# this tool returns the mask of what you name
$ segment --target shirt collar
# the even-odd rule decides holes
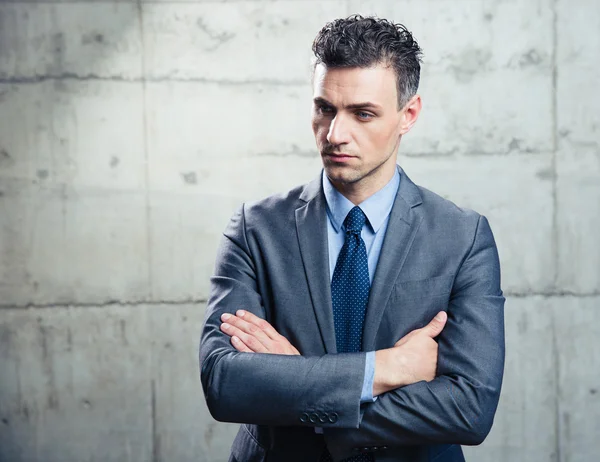
[[[365,214],[371,227],[376,234],[391,211],[398,189],[400,181],[400,175],[397,167],[391,180],[381,189],[358,205]],[[331,183],[323,170],[322,179],[323,187],[327,205],[327,210],[329,218],[336,233],[338,232],[350,210],[354,207],[354,204],[339,192]]]

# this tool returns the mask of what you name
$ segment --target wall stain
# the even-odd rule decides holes
[[[542,57],[537,50],[531,49],[526,53],[521,56],[518,63],[520,68],[524,68],[538,65],[544,61]]]
[[[20,410],[19,408],[19,413],[26,419],[24,420],[28,420],[30,416],[30,412],[29,408],[26,403],[21,403]]]
[[[546,169],[543,169],[536,172],[536,177],[543,180],[553,180],[555,176],[554,170],[550,168]]]
[[[118,157],[114,156],[112,156],[110,162],[110,167],[113,168],[117,167],[119,165],[120,161],[120,160]]]
[[[104,43],[104,35],[100,33],[96,32],[91,32],[93,33],[86,34],[82,36],[81,41],[82,44],[86,45],[94,43]]]
[[[513,138],[508,145],[508,151],[519,151],[521,150],[521,146],[522,140],[515,138]]]
[[[12,332],[8,326],[0,325],[0,348],[3,353],[4,360],[8,355],[11,349],[12,339]]]
[[[183,179],[185,183],[190,184],[197,184],[197,176],[195,172],[189,172],[185,173],[181,173]]]
[[[209,422],[206,429],[204,433],[204,438],[207,445],[208,446],[210,446],[215,434],[215,423],[213,422]]]
[[[120,332],[121,338],[123,345],[129,345],[129,344],[126,331],[126,324],[125,320],[121,320],[119,321],[120,327]]]
[[[58,409],[59,405],[59,402],[56,390],[52,390],[48,395],[47,400],[47,409],[51,410],[56,409]]]
[[[215,50],[225,43],[231,40],[236,35],[232,33],[224,32],[218,33],[210,29],[201,17],[196,20],[197,27],[215,44],[204,48],[207,51],[213,51]]]
[[[42,365],[44,374],[47,380],[47,394],[46,405],[48,409],[57,409],[59,406],[58,394],[57,392],[51,354],[48,343],[50,335],[49,331],[43,323],[42,318],[38,317],[37,319],[38,323],[38,333],[41,344],[42,360]]]
[[[528,329],[528,320],[526,316],[527,315],[522,314],[519,319],[517,325],[517,329],[519,334],[522,335],[526,333]]]
[[[472,80],[473,76],[484,70],[492,57],[490,50],[486,50],[473,48],[465,51],[456,56],[455,55],[454,63],[449,67],[450,71],[454,74],[457,80],[463,82],[468,82]]]
[[[48,178],[49,174],[48,170],[44,169],[40,169],[38,170],[37,170],[36,174],[38,178],[43,180]]]
[[[53,53],[54,57],[53,61],[48,70],[50,74],[59,73],[64,70],[65,64],[64,54],[65,50],[65,39],[64,34],[59,32],[52,35],[49,41],[51,45],[51,52]],[[58,86],[58,82],[55,82],[55,89],[60,90]]]
[[[6,149],[0,149],[0,168],[8,167],[12,167],[15,163],[15,160],[14,160]]]
[[[67,330],[67,351],[70,352],[72,351],[73,347],[72,331],[69,327]]]
[[[152,462],[159,462],[161,459],[161,441],[160,434],[158,430],[157,419],[156,390],[156,384],[154,378],[151,382],[150,396],[151,400],[151,415],[152,437]]]
[[[560,129],[558,133],[561,138],[566,138],[570,135],[571,131],[568,129]]]
[[[264,152],[255,154],[254,156],[259,157],[284,157],[293,156],[313,158],[319,155],[317,150],[302,150],[297,144],[291,144],[291,150],[278,152],[272,151]]]

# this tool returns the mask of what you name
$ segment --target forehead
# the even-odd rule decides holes
[[[348,68],[329,68],[319,63],[315,68],[313,86],[313,98],[323,98],[336,105],[344,105],[368,101],[384,106],[391,104],[395,105],[397,92],[396,83],[396,77],[393,68],[382,64],[367,68],[352,67]]]

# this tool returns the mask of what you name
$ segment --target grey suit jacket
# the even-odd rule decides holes
[[[365,353],[336,354],[329,271],[325,200],[320,176],[307,185],[241,207],[227,226],[219,249],[200,344],[200,373],[208,408],[216,420],[243,423],[232,447],[232,461],[317,461],[326,444],[336,462],[359,452],[372,452],[377,461],[464,461],[460,445],[481,444],[491,428],[499,397],[504,365],[504,299],[500,286],[500,268],[495,242],[486,218],[470,210],[466,210],[417,185],[399,167],[401,179],[371,289],[364,326],[362,351],[385,349],[411,331],[427,324],[440,309],[448,312],[448,322],[438,338],[438,376],[431,382],[422,381],[380,395],[377,402],[359,405],[365,365]],[[267,320],[301,352],[301,357],[237,352],[219,328],[221,314],[243,308]],[[316,426],[324,428],[323,436],[314,432]]]

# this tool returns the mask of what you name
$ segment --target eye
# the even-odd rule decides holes
[[[317,107],[317,111],[320,113],[328,115],[334,113],[334,109],[332,107],[324,105],[318,105]]]
[[[359,119],[364,120],[369,120],[374,117],[374,115],[368,112],[362,111],[358,111],[356,114]]]

